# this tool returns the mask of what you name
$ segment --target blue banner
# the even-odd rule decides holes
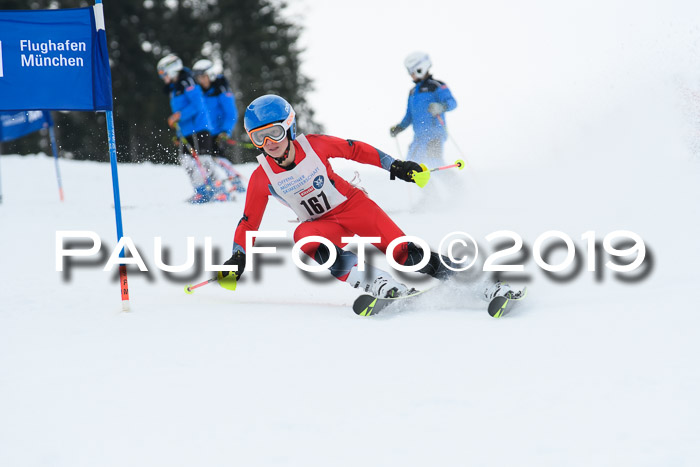
[[[92,7],[75,9],[43,10],[12,10],[0,11],[0,110],[112,110],[112,89],[102,5],[100,3]]]
[[[39,130],[45,126],[54,126],[49,112],[39,111],[26,111],[24,112],[0,112],[0,142],[9,141],[19,138]]]

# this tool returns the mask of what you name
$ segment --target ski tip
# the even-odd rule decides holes
[[[377,302],[376,298],[363,309],[359,311],[358,315],[361,316],[371,316],[374,312],[374,308]]]
[[[409,299],[421,294],[430,289],[420,291],[413,289],[407,295],[391,298],[380,298],[367,294],[360,295],[353,304],[353,310],[357,315],[365,317],[368,316],[374,316],[386,308],[404,300]]]
[[[500,318],[509,312],[512,307],[521,300],[525,298],[527,294],[527,287],[526,287],[516,294],[510,292],[505,296],[500,296],[493,299],[488,306],[488,311],[489,315],[495,318]]]
[[[495,318],[499,318],[503,316],[510,300],[505,297],[495,297],[490,303],[488,307],[488,311],[489,315]]]

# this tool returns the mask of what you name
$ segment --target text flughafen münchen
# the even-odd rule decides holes
[[[67,40],[60,42],[50,40],[43,42],[38,42],[24,39],[20,41],[21,63],[21,67],[83,67],[85,64],[84,58],[80,56],[71,56],[77,53],[87,53],[87,43],[82,41],[75,41]],[[61,52],[74,52],[70,55],[65,55]]]

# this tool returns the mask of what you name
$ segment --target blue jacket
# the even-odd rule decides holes
[[[234,127],[237,121],[238,115],[234,95],[226,79],[223,75],[219,75],[214,81],[208,89],[204,91],[205,102],[212,125],[211,135],[217,135],[223,132],[231,135]]]
[[[177,81],[169,84],[166,88],[169,94],[172,113],[181,112],[179,123],[182,132],[185,136],[202,131],[211,131],[212,127],[205,104],[202,89],[194,80],[189,69],[183,68],[178,77]]]
[[[406,113],[399,125],[402,128],[406,128],[412,124],[416,140],[432,140],[438,138],[444,141],[447,137],[444,113],[434,116],[429,113],[428,108],[431,103],[435,102],[442,103],[447,111],[455,109],[457,104],[446,84],[438,80],[433,79],[429,74],[424,80],[416,84],[414,88],[410,91],[408,101]]]

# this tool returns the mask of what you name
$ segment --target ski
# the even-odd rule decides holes
[[[367,294],[363,294],[356,298],[353,304],[353,311],[360,316],[374,316],[389,307],[403,301],[410,300],[433,289],[431,288],[405,296],[394,298],[380,298]],[[495,318],[501,318],[513,309],[516,303],[525,298],[527,294],[527,286],[523,290],[510,292],[505,296],[496,297],[489,302],[488,309],[489,315]]]
[[[510,312],[517,302],[525,298],[527,294],[527,286],[521,291],[508,292],[505,296],[498,296],[491,300],[488,307],[488,311],[489,315],[495,318],[499,318]]]
[[[435,287],[430,288],[422,291],[417,291],[412,294],[395,298],[380,298],[367,294],[363,294],[356,298],[353,304],[353,311],[360,316],[372,316],[377,314],[386,308],[399,302],[412,299],[430,290]]]

